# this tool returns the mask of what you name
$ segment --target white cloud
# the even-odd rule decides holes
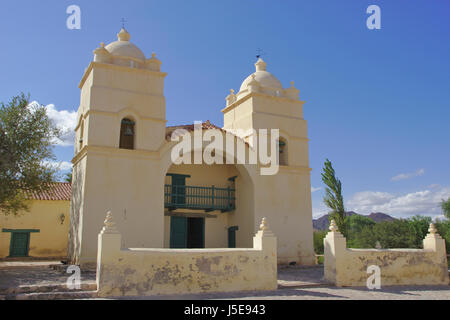
[[[322,203],[319,207],[312,208],[312,211],[313,219],[315,219],[319,218],[324,215],[328,214],[329,209]]]
[[[447,219],[445,215],[439,215],[437,216],[436,216],[432,219],[436,222],[438,220],[445,220]]]
[[[311,192],[314,192],[323,189],[320,187],[316,187],[318,188],[314,187],[311,187]]]
[[[396,195],[384,192],[369,191],[359,192],[353,195],[353,197],[346,203],[346,210],[351,210],[363,214],[368,214],[372,212],[381,212],[399,217],[405,217],[415,215],[417,214],[424,215],[436,216],[441,214],[440,202],[450,196],[450,187],[436,187],[434,188],[401,195]]]
[[[51,161],[45,160],[47,161],[43,161],[43,164],[48,165],[60,171],[67,171],[72,170],[72,163],[71,163],[67,161]]]
[[[53,104],[46,105],[47,114],[49,117],[61,131],[61,137],[57,140],[56,144],[63,146],[69,146],[73,145],[75,137],[75,132],[74,132],[76,124],[77,112],[73,111],[62,110],[58,111]]]
[[[61,171],[65,171],[72,170],[72,163],[66,161],[62,161],[61,163],[60,161],[60,169]]]
[[[373,207],[384,204],[392,200],[395,196],[391,194],[384,192],[368,191],[359,192],[354,194],[351,200],[348,201],[348,205],[352,206],[365,207]]]
[[[392,181],[396,181],[413,178],[414,177],[423,175],[425,172],[423,168],[421,168],[414,172],[410,173],[405,173],[399,174],[391,178]]]
[[[55,141],[55,144],[62,146],[70,146],[74,144],[75,134],[74,130],[76,125],[77,112],[73,111],[63,110],[57,110],[53,104],[48,104],[50,105],[45,106],[46,111],[49,118],[61,131],[61,137]],[[30,102],[30,106],[39,105],[37,101]]]

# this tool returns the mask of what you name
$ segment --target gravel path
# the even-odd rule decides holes
[[[383,287],[379,290],[369,290],[365,288],[337,288],[326,283],[323,279],[323,266],[315,267],[292,267],[280,268],[278,274],[279,289],[274,291],[256,292],[212,293],[185,295],[160,296],[123,298],[118,299],[241,299],[245,300],[252,299],[299,300],[330,299],[393,300],[402,299],[411,300],[450,300],[450,286],[405,286]],[[49,268],[50,263],[55,265],[56,261],[46,262],[0,262],[0,291],[13,287],[35,285],[45,285],[64,284],[69,274]],[[90,282],[95,280],[95,272],[81,272],[82,282]]]
[[[0,293],[5,291],[10,288],[22,286],[41,285],[50,285],[65,284],[70,274],[51,269],[49,266],[53,264],[58,264],[60,261],[37,261],[35,262],[0,262]],[[81,281],[95,281],[95,272],[81,272]]]

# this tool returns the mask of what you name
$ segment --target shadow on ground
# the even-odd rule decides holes
[[[450,286],[405,286],[383,287],[379,290],[370,290],[364,287],[341,288],[330,285],[324,281],[324,275],[323,266],[305,267],[298,267],[292,266],[279,268],[278,273],[278,290],[268,291],[257,291],[218,293],[185,294],[175,295],[129,297],[117,297],[117,299],[136,300],[153,299],[157,300],[176,299],[198,300],[203,299],[258,299],[262,300],[269,299],[286,300],[343,299],[378,300],[412,299],[416,300],[423,299],[450,300]],[[0,292],[13,288],[24,286],[64,285],[71,274],[49,268],[54,262],[8,263],[0,262]],[[95,282],[95,271],[85,271],[81,273],[81,282]]]

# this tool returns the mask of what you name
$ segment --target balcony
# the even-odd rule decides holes
[[[166,184],[164,187],[164,206],[170,210],[183,209],[204,210],[205,212],[219,210],[222,212],[227,212],[235,210],[235,189],[229,188],[224,188],[193,186],[179,185]]]

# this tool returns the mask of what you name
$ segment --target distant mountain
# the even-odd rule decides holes
[[[387,214],[379,212],[375,212],[377,213],[372,213],[367,216],[369,218],[375,221],[376,222],[391,221],[396,220],[396,219],[392,217]]]
[[[316,230],[327,230],[329,226],[328,214],[317,219],[313,219],[313,228]],[[396,219],[384,213],[378,212],[375,213],[372,213],[366,216],[362,215],[371,219],[376,222],[388,221],[392,221]],[[359,214],[352,211],[346,212],[346,215],[349,216],[356,214],[359,215]]]

